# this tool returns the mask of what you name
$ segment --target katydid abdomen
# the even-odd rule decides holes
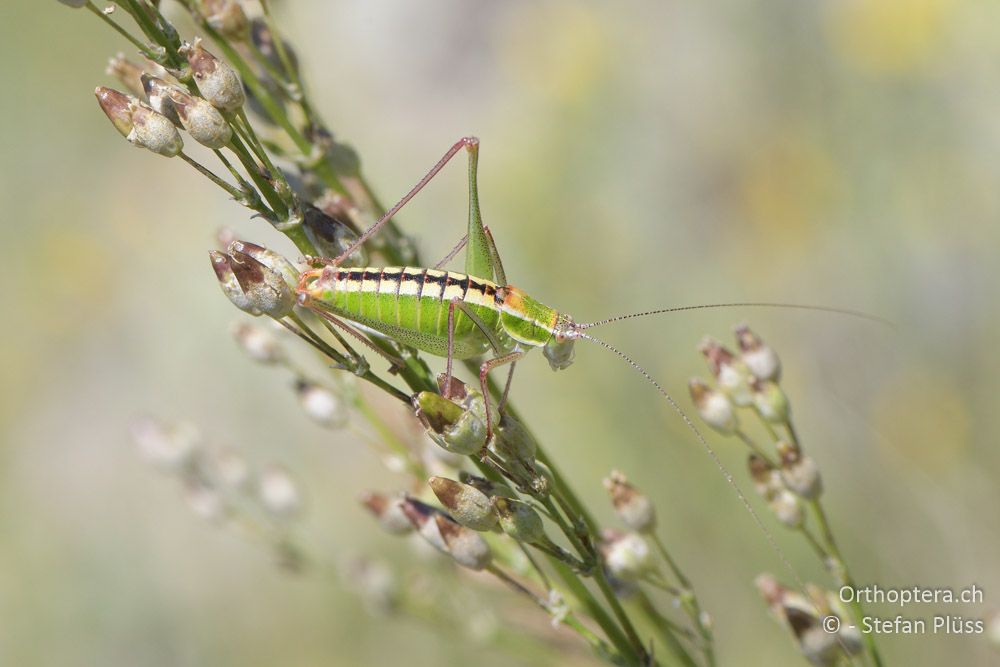
[[[510,285],[502,287],[491,281],[466,274],[418,267],[391,267],[341,268],[332,266],[307,272],[302,276],[300,294],[307,295],[309,307],[326,311],[384,334],[397,341],[438,356],[448,356],[449,308],[453,313],[451,357],[458,359],[468,359],[491,351],[498,355],[508,354],[519,348],[542,347],[552,339],[560,318],[557,312]],[[491,344],[490,333],[496,345]]]

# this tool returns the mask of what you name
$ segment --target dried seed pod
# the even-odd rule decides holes
[[[295,389],[301,405],[309,417],[322,426],[334,429],[343,427],[347,423],[348,419],[346,408],[340,397],[325,387],[299,378],[296,383]]]
[[[232,129],[218,110],[206,100],[199,97],[195,97],[179,89],[173,88],[168,91],[168,96],[176,109],[181,124],[184,128],[195,141],[209,148],[218,149],[227,145],[232,137]]]
[[[516,494],[510,487],[464,471],[459,471],[459,477],[460,481],[465,484],[473,487],[481,492],[485,495],[491,498],[498,497],[513,498],[517,498]]]
[[[302,227],[307,237],[317,249],[321,256],[331,258],[337,257],[345,251],[358,239],[358,235],[350,224],[341,219],[330,215],[313,205],[307,203],[302,205]],[[342,264],[346,266],[362,266],[366,261],[366,255],[360,246]]]
[[[180,51],[187,59],[200,93],[214,107],[228,113],[235,112],[243,106],[246,100],[242,83],[235,69],[227,63],[217,58],[203,47],[200,39],[196,39],[193,43],[182,47]]]
[[[152,108],[166,117],[178,128],[182,126],[177,110],[171,98],[171,92],[176,91],[184,92],[177,87],[158,77],[145,73],[141,73],[140,80],[143,92]]]
[[[789,490],[806,499],[814,499],[820,496],[822,492],[822,481],[818,466],[812,458],[804,455],[787,442],[782,441],[777,444],[777,448],[781,461],[781,480]]]
[[[296,302],[295,293],[282,275],[251,256],[241,252],[230,252],[230,266],[242,290],[253,307],[276,319],[282,318],[291,313]]]
[[[264,364],[273,364],[282,363],[286,358],[284,351],[277,339],[270,331],[262,327],[254,325],[248,322],[237,322],[232,326],[231,331],[234,338],[241,349],[254,361]]]
[[[690,395],[703,421],[711,427],[724,435],[731,435],[739,426],[738,418],[732,402],[728,395],[713,389],[699,378],[692,378],[689,382]]]
[[[749,383],[751,375],[745,364],[717,341],[709,337],[705,337],[698,346],[698,350],[705,356],[711,371],[717,382],[720,389],[730,397],[735,405],[741,407],[750,406],[752,399]]]
[[[141,79],[143,72],[142,68],[128,60],[123,53],[119,53],[109,60],[108,66],[106,69],[106,74],[113,76],[120,81],[125,88],[135,97],[142,98],[145,94]]]
[[[439,533],[445,542],[448,552],[459,565],[477,571],[487,567],[491,562],[492,554],[488,544],[478,533],[471,529],[462,525],[442,514],[438,514],[434,517]]]
[[[656,524],[655,509],[650,499],[635,488],[620,471],[614,470],[603,482],[611,497],[612,502],[619,517],[628,528],[640,532],[648,532],[653,530]]]
[[[275,464],[266,468],[260,473],[257,483],[257,490],[258,498],[265,510],[277,519],[288,520],[298,515],[302,507],[302,500],[299,488],[286,469]]]
[[[166,157],[173,157],[179,154],[183,147],[183,142],[176,128],[169,119],[146,105],[138,102],[133,105],[132,117],[133,127],[127,138],[130,143],[147,149],[153,152]]]
[[[402,496],[390,497],[380,493],[370,491],[363,494],[360,499],[362,504],[376,517],[380,526],[390,534],[399,535],[411,532],[414,527],[403,508],[404,499]]]
[[[430,477],[429,485],[436,496],[455,521],[464,526],[477,531],[486,531],[494,529],[498,522],[497,514],[489,497],[473,486],[442,477]]]
[[[499,524],[504,533],[519,542],[529,544],[548,541],[542,520],[538,513],[528,504],[522,501],[510,498],[496,497],[494,501],[499,520]]]
[[[656,567],[652,552],[646,540],[637,533],[628,533],[622,534],[615,531],[605,531],[602,536],[603,540],[600,548],[606,568],[612,576],[623,581],[630,582],[635,581],[655,571]]]
[[[408,496],[402,500],[401,508],[419,535],[436,549],[444,553],[448,553],[448,548],[434,518],[440,512],[434,508]]]
[[[251,39],[257,48],[269,61],[272,66],[279,69],[283,68],[283,64],[277,52],[274,35],[271,31],[266,22],[261,19],[254,19],[251,23]],[[285,54],[291,62],[292,69],[298,74],[298,60],[297,55],[289,42],[285,39],[282,44]]]
[[[507,461],[515,460],[529,463],[534,461],[537,450],[537,444],[525,427],[519,422],[508,414],[504,414],[497,425],[492,439],[489,444],[490,449]]]
[[[814,591],[811,599],[782,585],[770,575],[760,575],[755,583],[774,615],[788,626],[798,643],[803,656],[813,665],[820,667],[832,667],[842,663],[845,653],[849,655],[860,648],[860,636],[845,627],[850,623],[839,623],[839,630],[832,632],[823,622],[823,617],[837,614],[826,603],[826,597]]]
[[[249,20],[241,4],[235,0],[199,0],[199,9],[209,25],[223,36],[232,41],[241,41],[247,38],[249,33]]]
[[[279,253],[250,242],[235,239],[229,246],[228,250],[229,254],[242,253],[248,255],[272,270],[282,275],[290,288],[294,290],[297,286],[300,272],[289,260]]]
[[[413,401],[417,416],[423,424],[434,441],[448,451],[465,455],[473,454],[482,450],[486,440],[485,407],[481,394],[471,391],[461,405],[438,394],[424,391],[416,395]]]
[[[232,258],[227,254],[217,251],[209,251],[213,269],[223,292],[234,305],[241,310],[255,316],[259,316],[263,313],[252,303],[240,285],[234,272]]]
[[[97,87],[94,92],[101,108],[117,131],[124,137],[128,137],[133,129],[132,111],[134,98],[111,88],[103,87]]]
[[[790,415],[790,406],[787,397],[778,384],[772,381],[762,381],[753,376],[750,381],[753,403],[762,418],[771,423],[786,423]]]

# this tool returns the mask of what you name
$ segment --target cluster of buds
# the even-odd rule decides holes
[[[614,580],[623,585],[632,583],[657,571],[650,547],[645,535],[651,534],[656,529],[656,513],[651,499],[631,484],[622,472],[615,470],[603,482],[616,513],[629,532],[606,529],[602,532],[601,551],[605,567]]]
[[[176,156],[182,151],[183,142],[177,128],[183,128],[194,141],[213,149],[223,148],[232,140],[232,129],[224,114],[238,111],[245,102],[243,87],[238,74],[232,67],[203,48],[199,39],[192,44],[184,45],[180,51],[188,60],[191,75],[196,83],[200,94],[194,95],[177,81],[187,73],[175,72],[176,78],[157,66],[149,66],[150,72],[118,56],[110,60],[108,72],[117,77],[131,94],[104,87],[95,89],[99,104],[117,130],[133,144],[168,157]]]
[[[698,345],[715,380],[715,388],[699,378],[694,378],[688,383],[692,399],[703,421],[722,435],[737,435],[745,442],[754,446],[741,427],[739,408],[749,408],[763,424],[768,433],[776,438],[773,444],[778,458],[773,462],[763,450],[754,448],[755,456],[750,457],[750,470],[758,489],[784,524],[799,526],[802,519],[798,498],[815,499],[820,494],[822,487],[817,466],[813,460],[802,453],[792,431],[790,402],[779,384],[781,373],[781,364],[776,352],[745,324],[736,327],[734,332],[740,353],[734,353],[714,339],[706,338]],[[778,439],[776,427],[788,430],[789,439]]]
[[[702,419],[709,425],[723,434],[730,434],[740,427],[736,408],[752,407],[769,423],[785,423],[789,417],[790,410],[787,398],[779,386],[781,367],[778,355],[744,324],[736,327],[735,331],[740,353],[735,354],[713,338],[707,337],[700,343],[698,349],[705,357],[718,388],[713,388],[699,378],[692,379],[689,386],[692,398]]]
[[[210,446],[205,443],[195,427],[188,424],[165,424],[145,417],[134,422],[131,428],[133,438],[143,456],[156,468],[178,479],[182,486],[187,504],[197,516],[213,523],[245,527],[253,525],[255,533],[268,539],[286,566],[298,565],[293,560],[295,553],[288,541],[289,532],[302,510],[302,496],[298,485],[286,469],[276,464],[267,465],[256,469],[238,452],[228,447]]]
[[[389,533],[398,535],[413,532],[437,550],[448,555],[460,566],[474,570],[481,570],[490,566],[492,559],[492,552],[486,541],[474,530],[460,523],[449,514],[409,496],[404,495],[392,497],[370,491],[361,498],[362,503],[376,518],[381,526]]]
[[[761,457],[755,454],[750,454],[748,461],[748,468],[756,491],[767,503],[769,507],[779,521],[784,525],[790,528],[796,529],[802,526],[804,517],[802,507],[798,496],[786,487],[782,479],[781,472],[773,467]]]
[[[807,595],[781,585],[772,575],[763,574],[757,578],[755,584],[776,618],[787,625],[805,658],[815,667],[834,667],[860,653],[862,649],[862,639],[859,629],[853,626],[845,609],[835,593],[812,586],[807,586]]]
[[[233,241],[226,252],[210,251],[211,262],[222,291],[237,308],[255,316],[265,314],[277,320],[291,314],[296,302],[296,288],[299,272],[291,262],[278,253],[254,244],[242,241]]]

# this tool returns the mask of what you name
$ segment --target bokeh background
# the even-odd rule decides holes
[[[779,350],[802,439],[825,473],[827,509],[858,579],[887,586],[981,585],[984,605],[908,608],[904,614],[982,617],[1000,605],[1000,505],[997,404],[1000,387],[1000,186],[1000,4],[986,0],[846,0],[839,2],[520,2],[299,1],[278,8],[330,127],[360,150],[368,176],[386,201],[403,193],[458,136],[480,135],[483,208],[514,284],[583,320],[652,307],[736,300],[781,300],[855,308],[893,320],[895,331],[851,318],[796,311],[705,311],[623,323],[601,333],[642,362],[687,407],[687,377],[706,372],[694,346],[705,332],[727,339],[732,325],[745,319]],[[391,488],[398,480],[349,432],[332,435],[303,419],[285,375],[246,362],[227,332],[237,313],[218,292],[205,255],[220,224],[282,248],[274,235],[180,163],[128,148],[103,119],[92,97],[108,56],[126,46],[89,15],[52,2],[12,0],[0,6],[0,179],[3,336],[0,355],[0,663],[14,665],[201,665],[510,664],[529,660],[494,652],[467,628],[434,629],[406,618],[367,616],[356,596],[331,576],[288,576],[262,550],[191,515],[176,484],[147,467],[128,438],[128,423],[138,413],[193,420],[212,441],[234,444],[255,462],[280,461],[296,474],[310,502],[302,539],[333,561],[347,554],[377,554],[397,563],[415,558],[403,544],[378,533],[354,500],[365,487]],[[677,418],[641,379],[605,351],[580,345],[575,367],[555,375],[539,356],[521,364],[513,396],[600,518],[613,521],[599,480],[618,467],[655,498],[667,538],[715,618],[723,665],[800,664],[786,632],[767,615],[750,582],[762,570],[789,577],[724,480]],[[436,181],[400,218],[429,257],[444,255],[464,226],[464,169],[455,166]],[[984,637],[882,637],[891,664],[996,664]],[[775,528],[776,538],[804,578],[827,582],[798,540]],[[712,441],[746,488],[742,450],[713,436]]]

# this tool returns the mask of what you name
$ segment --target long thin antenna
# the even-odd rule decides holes
[[[759,529],[763,532],[770,547],[779,558],[785,568],[789,571],[801,590],[805,590],[805,584],[800,577],[777,543],[772,534],[766,527],[733,476],[715,451],[708,443],[702,434],[692,421],[665,389],[642,367],[627,355],[608,343],[590,335],[578,332],[579,337],[596,343],[615,354],[645,378],[670,404],[679,415],[685,424],[694,434],[697,440],[712,459],[751,516]]]
[[[623,320],[659,314],[693,310],[735,307],[763,307],[797,309],[841,314],[871,321],[893,328],[894,324],[888,320],[874,315],[858,311],[833,307],[786,303],[774,302],[732,302],[724,303],[683,306],[653,310],[617,316],[590,323],[576,324],[577,329],[587,329]]]

